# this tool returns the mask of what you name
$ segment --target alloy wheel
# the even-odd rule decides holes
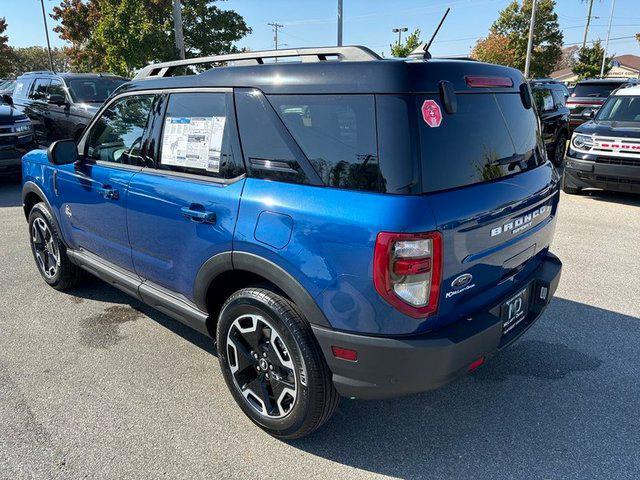
[[[262,416],[272,419],[283,418],[291,412],[297,399],[298,386],[293,361],[289,349],[279,332],[264,317],[254,314],[246,314],[235,319],[227,333],[227,359],[235,386],[243,396],[249,405]]]
[[[60,253],[56,242],[47,223],[41,218],[37,218],[33,221],[32,228],[32,242],[37,262],[43,274],[48,278],[54,278],[60,265]]]

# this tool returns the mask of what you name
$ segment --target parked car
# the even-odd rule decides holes
[[[33,122],[36,140],[39,145],[47,146],[53,141],[63,139],[72,139],[77,140],[103,102],[121,85],[128,80],[112,75],[100,74],[54,73],[45,71],[27,73],[17,78],[13,96],[14,104],[22,109]]]
[[[602,105],[612,91],[626,84],[637,84],[637,79],[617,78],[605,78],[603,79],[587,79],[578,82],[573,89],[570,97],[566,102],[570,112],[570,125],[571,129],[575,128],[591,118],[591,112],[597,111]]]
[[[598,188],[611,191],[632,192],[640,193],[640,86],[632,86],[614,91],[592,120],[581,125],[574,131],[566,157],[563,190],[570,194],[579,194],[583,188]]]
[[[0,96],[4,95],[8,95],[11,96],[13,92],[13,89],[15,85],[15,80],[7,79],[0,81]]]
[[[550,159],[556,166],[560,166],[563,161],[565,153],[567,141],[569,137],[569,110],[565,103],[568,96],[568,89],[562,84],[558,82],[545,80],[535,80],[530,82],[538,113],[541,121],[542,131],[542,136]]]
[[[35,147],[33,140],[33,129],[30,121],[24,114],[14,107],[11,97],[3,94],[0,98],[0,175],[13,174],[17,174],[21,173],[21,157],[28,151]]]
[[[54,288],[65,291],[78,283],[82,268],[215,339],[221,371],[237,403],[253,422],[281,439],[301,437],[321,426],[334,413],[340,396],[368,399],[386,398],[434,389],[476,368],[522,335],[543,313],[558,284],[562,264],[549,250],[556,222],[560,180],[557,171],[546,158],[529,87],[519,70],[466,60],[384,60],[365,47],[332,47],[243,53],[188,60],[193,65],[224,64],[197,75],[170,77],[181,61],[148,66],[107,101],[76,144],[63,140],[23,157],[23,197],[33,254],[43,279]]]

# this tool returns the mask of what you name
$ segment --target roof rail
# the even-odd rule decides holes
[[[309,48],[287,49],[236,53],[180,60],[148,65],[139,71],[133,79],[137,80],[151,78],[160,78],[170,76],[176,67],[183,67],[211,63],[221,63],[232,62],[236,65],[257,65],[264,64],[266,59],[290,58],[299,57],[302,62],[317,62],[336,59],[338,61],[366,61],[381,60],[381,57],[371,50],[362,46],[344,46],[342,47],[329,47]]]
[[[54,74],[56,73],[50,70],[42,70],[40,71],[31,71],[25,72],[21,75],[38,74]]]

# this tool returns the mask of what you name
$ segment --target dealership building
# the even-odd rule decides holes
[[[609,78],[640,78],[640,56],[626,54],[614,57],[611,62],[612,68],[606,76]],[[572,71],[570,68],[566,68],[552,72],[551,78],[564,83],[572,84],[576,82],[578,78]]]

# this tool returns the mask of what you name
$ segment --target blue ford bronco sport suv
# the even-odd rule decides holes
[[[148,66],[110,97],[76,144],[64,140],[23,157],[23,198],[34,258],[45,282],[59,290],[77,286],[82,269],[215,339],[223,376],[240,408],[258,425],[279,438],[295,438],[311,433],[333,414],[341,397],[380,399],[434,389],[475,368],[528,329],[548,305],[559,279],[562,264],[550,251],[559,197],[559,176],[546,156],[528,85],[518,70],[466,60],[383,60],[363,46],[244,53]],[[199,74],[177,75],[208,62],[216,66]]]

